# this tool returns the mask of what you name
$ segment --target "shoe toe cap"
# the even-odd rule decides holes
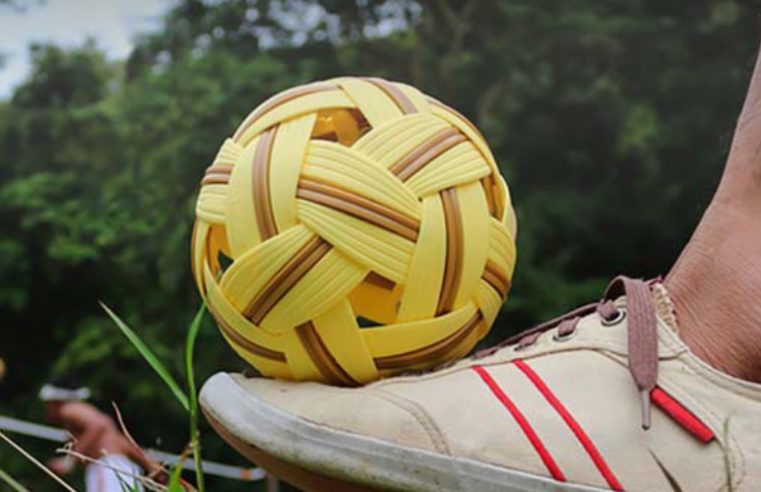
[[[221,373],[212,377],[204,386],[201,393],[201,404],[205,412],[230,431],[239,434],[242,426],[256,439],[268,439],[262,419],[271,414],[306,423],[311,427],[330,429],[382,440],[409,447],[441,452],[443,447],[442,439],[423,411],[411,402],[373,387],[353,388],[334,387],[312,382],[296,382],[257,378],[248,378],[242,375]]]

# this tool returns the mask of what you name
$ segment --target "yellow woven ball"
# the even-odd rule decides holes
[[[255,109],[225,143],[202,179],[192,243],[192,263],[196,282],[222,332],[237,353],[266,376],[353,386],[406,370],[427,368],[465,355],[487,333],[509,291],[515,260],[515,220],[507,189],[486,142],[474,126],[459,113],[409,86],[374,78],[341,78],[299,86],[274,96]]]

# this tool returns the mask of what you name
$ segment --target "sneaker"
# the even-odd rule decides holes
[[[431,373],[390,378],[361,388],[341,388],[312,383],[296,383],[220,373],[208,380],[201,393],[201,405],[212,426],[238,451],[303,490],[504,491],[737,491],[761,491],[761,386],[723,375],[696,358],[679,339],[676,320],[666,291],[662,284],[619,277],[611,284],[602,300],[523,333],[490,350]]]

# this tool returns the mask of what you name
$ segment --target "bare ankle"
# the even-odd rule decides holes
[[[738,122],[722,180],[711,204],[691,240],[667,278],[666,285],[670,292],[675,306],[682,338],[697,355],[716,368],[743,379],[761,382],[761,247],[761,135],[761,56],[758,56],[743,109]]]
[[[736,377],[761,383],[761,251],[757,248],[761,241],[761,229],[758,225],[758,212],[715,202],[709,209],[692,239],[666,281],[676,309],[681,337],[696,355],[714,367]]]

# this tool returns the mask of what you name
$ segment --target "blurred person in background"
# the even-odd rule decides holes
[[[143,491],[139,478],[143,472],[160,472],[160,467],[118,429],[113,419],[85,401],[90,397],[90,389],[61,379],[42,387],[39,396],[46,406],[46,417],[53,424],[63,426],[73,437],[73,445],[70,450],[76,454],[52,458],[48,463],[50,469],[60,475],[67,475],[73,472],[78,463],[84,463],[86,488],[87,492],[122,492],[126,487],[130,490]],[[76,456],[84,457],[79,460]]]

